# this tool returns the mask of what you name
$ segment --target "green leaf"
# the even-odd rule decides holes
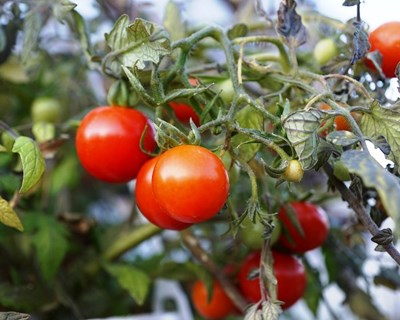
[[[28,65],[31,60],[35,60],[34,58],[38,47],[40,31],[42,26],[44,22],[40,12],[34,9],[29,11],[24,20],[23,29],[23,48],[21,57],[23,64]]]
[[[143,305],[147,296],[148,295],[151,283],[151,280],[148,275],[144,272],[130,265],[124,264],[108,264],[104,266],[107,272],[111,274],[117,280],[121,287],[127,290],[131,296],[139,305]]]
[[[1,136],[2,143],[6,150],[10,152],[11,152],[15,141],[15,138],[13,137],[8,133],[7,132],[3,132]]]
[[[130,68],[135,66],[139,69],[145,69],[145,62],[152,62],[157,64],[163,56],[170,54],[170,43],[167,34],[164,30],[159,28],[154,24],[145,20],[138,18],[131,24],[127,15],[122,15],[117,21],[110,33],[105,35],[107,44],[114,53],[115,59],[113,62],[112,69],[119,72],[121,64]]]
[[[233,27],[228,30],[227,34],[229,39],[233,40],[234,39],[239,37],[243,37],[247,35],[249,30],[246,24],[240,23],[233,26]]]
[[[68,245],[67,238],[68,232],[65,226],[59,223],[54,217],[38,214],[30,214],[27,219],[26,224],[27,232],[29,228],[33,230],[32,242],[36,250],[36,254],[38,258],[39,265],[43,275],[46,280],[51,280],[56,273],[68,249]]]
[[[321,113],[316,110],[307,111],[301,110],[300,111],[296,111],[288,115],[283,121],[283,126],[286,131],[288,139],[294,148],[300,162],[305,170],[312,169],[318,161],[317,152],[318,151],[319,137],[317,131],[320,127]]]
[[[63,22],[66,17],[77,5],[77,4],[70,2],[72,1],[66,0],[58,0],[57,2],[56,0],[52,7],[53,11],[53,15],[61,22]]]
[[[384,207],[386,211],[393,219],[397,227],[396,231],[398,234],[400,223],[400,216],[399,212],[400,204],[400,186],[398,178],[383,168],[371,155],[366,152],[357,150],[348,150],[343,153],[341,159],[348,169],[350,173],[353,173],[360,177],[363,183],[366,187],[373,188],[377,191]]]
[[[185,37],[186,33],[186,26],[183,22],[182,15],[181,16],[182,10],[175,1],[169,1],[166,6],[163,24],[165,28],[168,32],[172,41],[176,41],[181,39]]]
[[[380,106],[379,102],[374,101],[370,107],[370,113],[364,113],[361,119],[360,126],[363,133],[373,139],[377,139],[383,135],[391,147],[391,151],[389,155],[389,159],[395,162],[399,167],[400,163],[400,104],[397,104],[390,108]]]
[[[14,312],[0,312],[0,320],[26,320],[30,319],[30,315],[22,313]]]
[[[10,206],[8,202],[1,197],[0,198],[0,222],[8,226],[16,229],[22,232],[24,229],[22,224],[18,216],[11,206]]]
[[[252,129],[260,131],[264,129],[263,128],[264,120],[262,114],[250,106],[246,106],[239,111],[236,115],[236,120],[240,127],[248,129]],[[232,146],[237,149],[240,158],[247,162],[251,160],[259,150],[262,144],[258,143],[253,143],[253,139],[244,134],[240,133],[232,137]]]
[[[359,141],[359,138],[353,133],[349,131],[341,130],[337,131],[333,131],[326,136],[326,140],[337,146],[349,146]]]
[[[23,179],[20,191],[22,194],[28,191],[38,183],[45,169],[45,162],[37,144],[31,138],[23,136],[19,136],[16,140],[13,146],[12,151],[19,154],[20,156],[23,168]]]
[[[360,0],[345,0],[342,5],[345,6],[354,6],[359,4],[360,2]]]
[[[307,305],[311,311],[314,315],[315,316],[317,316],[318,308],[320,300],[321,295],[322,296],[323,292],[323,288],[319,277],[319,273],[318,270],[307,267],[306,270],[307,279],[307,283],[306,290],[303,297]]]
[[[40,142],[45,142],[51,140],[55,137],[55,125],[51,123],[45,122],[36,122],[38,123],[34,123],[32,128],[32,132],[37,142],[42,143]]]

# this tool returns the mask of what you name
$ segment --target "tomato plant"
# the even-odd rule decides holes
[[[166,211],[160,207],[154,196],[152,185],[152,179],[154,168],[158,160],[158,156],[149,160],[143,164],[136,178],[135,193],[135,197],[137,205],[143,215],[151,222],[157,226],[164,229],[181,230],[190,226],[190,225],[176,220],[170,217]]]
[[[393,22],[388,22],[381,25],[369,34],[369,41],[371,46],[370,51],[378,50],[382,56],[382,62],[381,66],[383,72],[388,78],[395,77],[395,73],[396,67],[400,59],[400,54],[399,50],[400,44],[400,22],[396,21],[391,21]]]
[[[219,282],[215,281],[213,283],[212,293],[210,297],[206,285],[201,281],[199,280],[194,283],[191,294],[191,297],[195,308],[199,314],[207,319],[221,319],[235,312],[235,307],[230,298],[226,294],[223,290]]]
[[[187,125],[191,124],[190,123],[190,119],[193,119],[192,120],[196,126],[200,126],[200,119],[198,115],[192,107],[185,103],[181,102],[170,102],[170,106],[174,112],[175,115],[178,120]]]
[[[154,169],[153,178],[153,192],[160,206],[168,212],[173,219],[187,223],[196,223],[208,220],[218,213],[222,208],[227,198],[229,189],[229,181],[227,172],[221,160],[209,150],[203,147],[190,145],[183,145],[170,149],[161,155]]]
[[[282,224],[283,231],[279,241],[285,247],[296,253],[303,253],[321,246],[324,242],[329,232],[329,222],[325,211],[321,208],[313,204],[306,202],[292,202],[290,205],[302,231],[297,228],[295,222],[292,221],[290,215],[284,207],[279,210],[278,217]]]
[[[305,291],[307,282],[305,268],[299,259],[293,256],[275,251],[272,251],[273,261],[273,269],[277,282],[277,299],[283,302],[282,308],[287,309],[297,302],[303,295]],[[259,250],[248,255],[243,262],[239,271],[238,276],[240,289],[249,301],[255,303],[261,300],[260,284],[260,280],[259,276],[254,276],[254,272],[259,270],[261,255]],[[252,274],[254,277],[249,278]]]
[[[149,152],[154,150],[156,146],[152,125],[148,119],[139,111],[132,109],[120,107],[113,107],[103,106],[91,110],[83,119],[77,131],[76,138],[76,146],[77,154],[82,165],[89,173],[98,179],[108,182],[115,183],[123,183],[134,179],[143,163],[151,157],[141,150],[140,141],[145,130],[145,135],[143,143],[143,148]]]

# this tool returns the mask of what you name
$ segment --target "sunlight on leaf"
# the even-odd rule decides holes
[[[21,136],[16,139],[12,149],[13,152],[19,154],[21,159],[23,170],[23,179],[20,191],[22,194],[28,191],[38,183],[45,169],[45,162],[43,157],[40,151],[38,146],[35,141],[28,137]]]
[[[10,206],[8,202],[1,197],[0,198],[0,222],[8,226],[16,229],[20,231],[24,230],[23,226],[18,216],[11,206]]]

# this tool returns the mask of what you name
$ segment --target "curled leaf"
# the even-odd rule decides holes
[[[20,231],[24,230],[23,226],[17,214],[6,200],[0,197],[0,223],[4,223],[3,224],[16,229]]]
[[[277,29],[278,33],[285,37],[287,42],[295,47],[301,46],[302,44],[306,43],[307,39],[307,35],[306,30],[302,22],[301,16],[297,13],[296,8],[296,1],[290,1],[290,4],[288,5],[289,1],[282,1],[279,8],[278,13],[278,22]]]

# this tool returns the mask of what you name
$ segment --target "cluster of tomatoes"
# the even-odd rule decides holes
[[[90,174],[101,180],[112,183],[124,183],[136,179],[135,197],[139,208],[142,213],[149,221],[163,229],[181,230],[195,223],[206,221],[218,213],[225,203],[228,196],[229,186],[229,178],[223,163],[216,155],[204,147],[192,145],[182,145],[172,148],[158,156],[151,157],[156,148],[155,134],[151,121],[139,111],[129,108],[113,106],[105,106],[93,109],[83,119],[78,129],[76,137],[76,150],[81,163]],[[181,117],[182,113],[177,112],[177,117]]]
[[[288,309],[301,298],[305,292],[307,281],[305,268],[298,256],[321,246],[324,242],[329,232],[329,222],[325,210],[309,202],[293,202],[287,207],[282,207],[279,211],[277,217],[274,221],[276,225],[271,237],[274,274],[277,280],[277,299],[282,302],[282,309]],[[245,228],[239,232],[242,242],[252,250],[243,260],[233,280],[237,283],[238,288],[249,303],[259,303],[262,298],[259,273],[256,272],[260,270],[261,246],[264,241],[263,236],[264,228],[261,223],[254,224],[249,220],[243,223]],[[218,282],[214,282],[214,291],[209,301],[204,283],[197,281],[194,286],[192,292],[192,300],[199,314],[208,319],[220,319],[230,314],[237,313],[237,309],[223,290]],[[296,216],[299,226],[292,221],[292,215]]]

